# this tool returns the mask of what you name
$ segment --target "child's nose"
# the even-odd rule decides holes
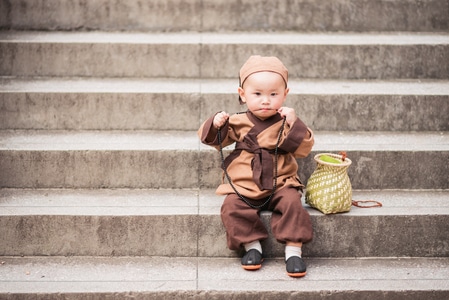
[[[269,97],[265,96],[263,96],[262,101],[262,103],[267,104],[271,103],[270,102],[270,101]]]

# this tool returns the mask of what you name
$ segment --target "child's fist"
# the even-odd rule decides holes
[[[228,119],[229,118],[229,114],[225,112],[220,112],[215,115],[213,122],[214,127],[218,129],[224,125]]]
[[[278,112],[281,116],[286,118],[286,121],[289,126],[292,126],[294,122],[295,122],[297,117],[294,109],[287,107],[282,107],[278,109]]]

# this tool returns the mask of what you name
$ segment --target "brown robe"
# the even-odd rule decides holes
[[[251,199],[262,199],[269,196],[273,186],[274,162],[274,151],[283,121],[282,117],[278,114],[265,120],[260,120],[249,111],[245,113],[232,115],[221,129],[222,143],[223,148],[236,142],[236,148],[226,160],[225,165],[228,173],[236,189],[244,196]],[[280,139],[277,166],[277,190],[287,186],[299,188],[303,187],[298,175],[298,167],[296,159],[306,157],[310,152],[314,143],[314,133],[298,117],[291,128],[286,122],[283,133]],[[203,143],[219,149],[218,139],[217,135],[218,131],[213,125],[213,115],[201,125],[198,134]],[[226,195],[234,192],[231,186],[223,181],[216,191],[217,194]]]

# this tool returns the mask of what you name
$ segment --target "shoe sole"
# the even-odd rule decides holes
[[[259,265],[242,265],[242,268],[246,270],[252,271],[260,269],[262,265],[261,264]]]
[[[288,276],[296,278],[300,277],[304,277],[306,274],[306,272],[300,273],[291,273],[287,272]]]

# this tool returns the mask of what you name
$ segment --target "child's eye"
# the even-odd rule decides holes
[[[260,96],[262,94],[259,92],[255,92],[256,97],[257,96]]]
[[[277,96],[277,93],[271,93],[271,96]]]

